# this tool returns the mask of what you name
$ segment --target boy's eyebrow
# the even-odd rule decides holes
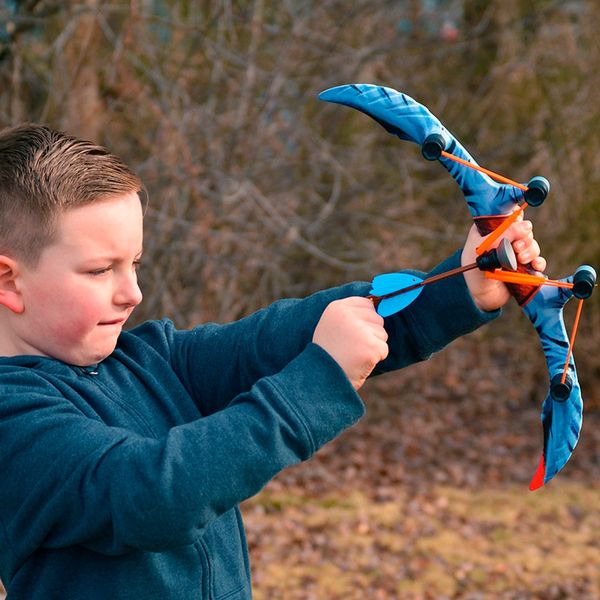
[[[87,258],[84,258],[83,261],[84,264],[90,263],[101,262],[105,262],[114,263],[122,261],[122,257],[117,257],[113,255],[105,254],[107,255],[100,255]],[[133,259],[138,260],[143,256],[143,248],[137,252]]]

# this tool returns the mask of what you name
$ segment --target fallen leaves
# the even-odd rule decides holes
[[[538,399],[523,398],[523,379],[503,375],[498,366],[482,357],[477,370],[463,371],[460,379],[446,374],[455,368],[457,358],[438,358],[410,370],[373,381],[364,393],[369,410],[364,420],[309,461],[281,474],[260,495],[243,505],[253,568],[255,600],[279,599],[300,600],[374,599],[389,600],[466,599],[546,600],[561,599],[596,600],[600,597],[600,413],[587,410],[581,441],[565,469],[546,487],[533,493],[526,490],[542,447]]]

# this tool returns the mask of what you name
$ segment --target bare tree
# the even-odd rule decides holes
[[[414,266],[427,269],[462,242],[468,220],[459,192],[438,165],[422,162],[417,149],[400,142],[354,111],[318,102],[317,93],[332,85],[356,81],[379,83],[403,90],[427,105],[462,139],[480,161],[521,181],[541,173],[552,181],[552,195],[533,216],[553,274],[566,274],[583,261],[598,265],[597,134],[598,105],[592,94],[597,76],[599,7],[583,2],[446,0],[433,13],[421,1],[282,1],[86,0],[68,2],[32,1],[8,3],[1,13],[0,124],[39,119],[98,140],[124,156],[143,176],[152,197],[147,216],[147,246],[142,276],[146,299],[138,318],[170,315],[180,325],[239,317],[280,296],[299,295],[352,278],[369,278],[376,272]],[[457,31],[447,34],[448,21]]]

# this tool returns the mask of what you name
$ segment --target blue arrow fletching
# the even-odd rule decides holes
[[[374,296],[383,296],[394,293],[424,281],[414,275],[406,273],[388,273],[376,276],[372,281],[370,294]],[[424,288],[419,286],[419,288],[387,298],[382,299],[379,303],[377,309],[378,314],[383,317],[390,316],[402,310],[416,299]]]

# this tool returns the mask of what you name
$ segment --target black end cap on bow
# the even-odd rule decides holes
[[[524,193],[524,198],[528,205],[534,207],[540,206],[545,200],[550,190],[550,184],[548,180],[541,176],[535,176],[528,182],[527,187],[528,188]]]
[[[573,276],[573,292],[574,296],[580,299],[586,299],[590,297],[594,289],[596,282],[596,271],[590,265],[581,265],[575,272]]]
[[[564,383],[562,381],[562,373],[558,373],[552,378],[550,386],[550,394],[553,400],[560,402],[565,402],[569,398],[573,385],[573,381],[569,374],[566,375]]]
[[[511,271],[516,271],[518,266],[517,259],[511,244],[506,238],[503,238],[497,248],[483,253],[477,257],[476,262],[479,269],[485,271],[492,271],[502,268]]]
[[[446,140],[441,133],[432,133],[426,137],[421,147],[421,151],[424,158],[430,161],[434,161],[440,158],[441,154],[446,148]]]

